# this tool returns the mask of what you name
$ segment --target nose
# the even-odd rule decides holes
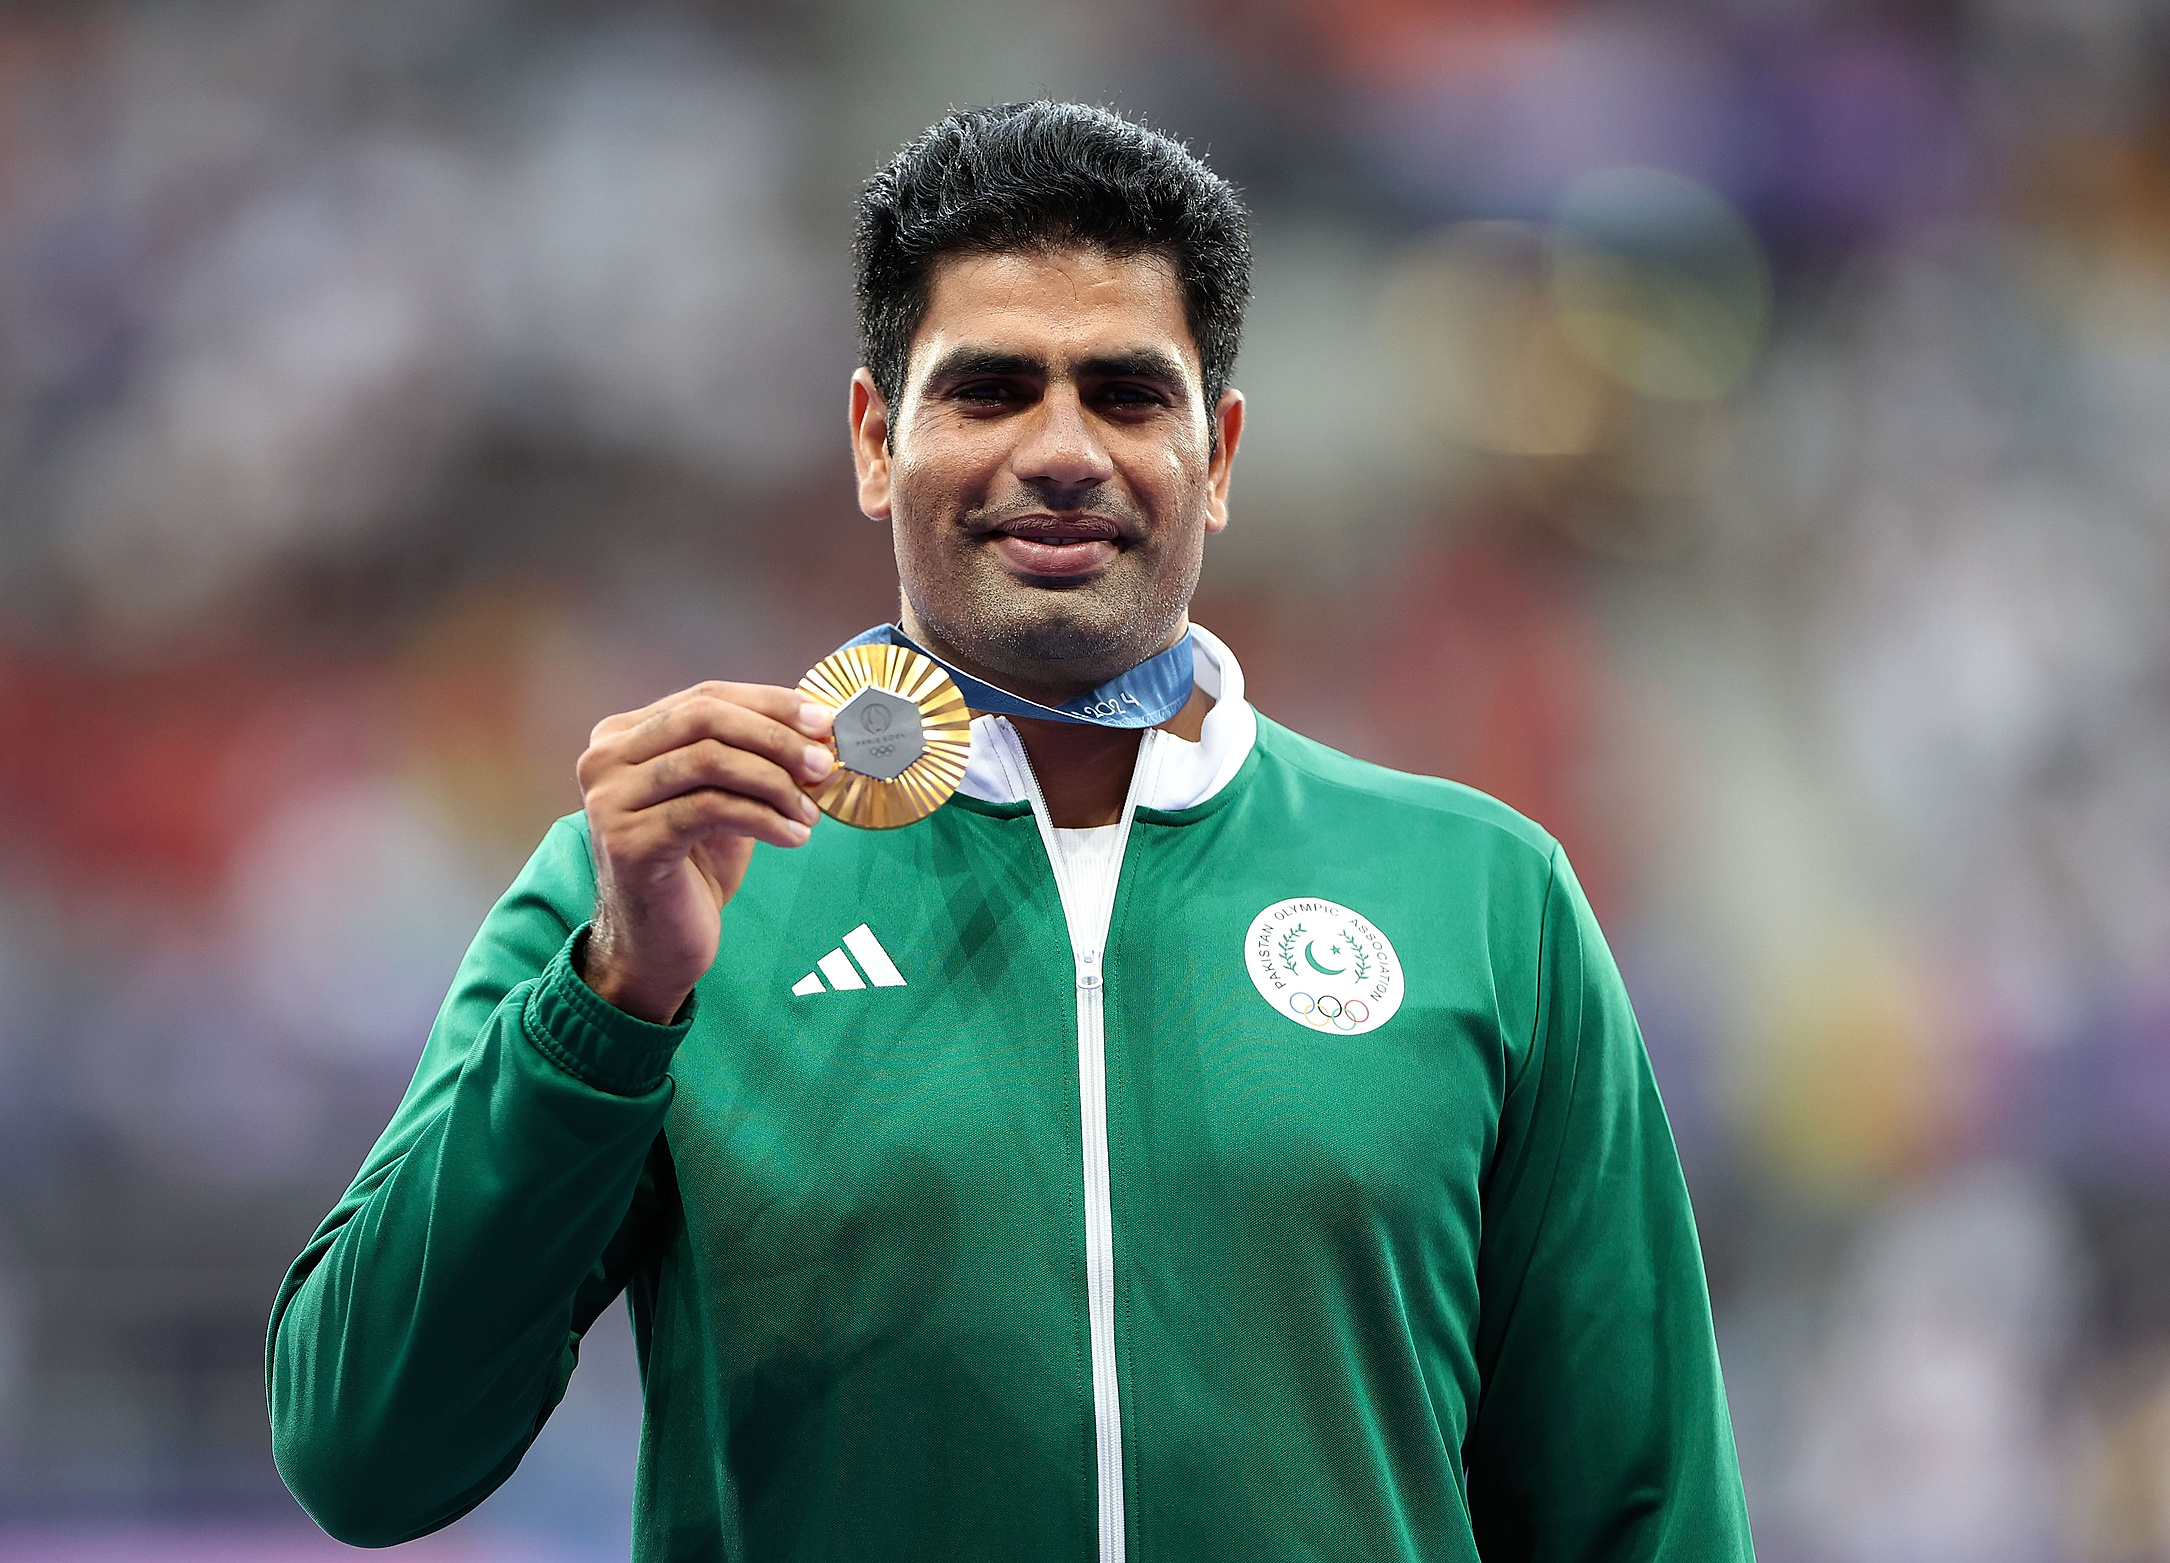
[[[1012,461],[1017,477],[1030,487],[1074,495],[1109,481],[1114,469],[1106,446],[1075,387],[1059,381],[1051,386],[1025,421]]]

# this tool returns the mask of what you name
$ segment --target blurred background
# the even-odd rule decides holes
[[[1185,137],[1251,196],[1258,294],[1237,379],[1252,399],[1231,530],[1211,548],[1197,618],[1236,647],[1264,712],[1365,757],[1473,782],[1537,817],[1575,856],[1635,994],[1699,1208],[1752,1512],[1764,1563],[2109,1563],[2170,1558],[2170,8],[2160,0],[1265,0],[816,0],[697,4],[428,0],[15,4],[0,24],[0,1558],[281,1562],[332,1557],[277,1482],[263,1419],[261,1337],[275,1282],[389,1116],[463,943],[551,818],[576,806],[570,766],[594,720],[706,675],[785,681],[893,605],[886,535],[854,510],[842,416],[854,354],[845,245],[857,182],[946,105],[1049,94],[1111,101]],[[637,1411],[628,1329],[617,1311],[598,1324],[570,1397],[513,1483],[414,1558],[533,1563],[624,1557]]]

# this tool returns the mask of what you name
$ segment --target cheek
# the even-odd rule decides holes
[[[930,530],[930,523],[946,509],[946,488],[938,466],[922,458],[899,458],[892,468],[892,502],[900,536],[917,540]]]
[[[923,455],[911,450],[900,450],[892,456],[893,483],[901,490],[924,488],[927,484],[930,464]]]
[[[1204,486],[1209,465],[1210,446],[1204,423],[1196,422],[1167,444],[1167,462],[1171,479],[1186,489],[1198,489]]]
[[[1180,442],[1166,450],[1153,469],[1160,498],[1172,515],[1187,519],[1191,509],[1201,503],[1205,494],[1208,465],[1202,445],[1193,450],[1187,442]]]
[[[901,499],[916,499],[920,505],[970,501],[973,494],[985,486],[992,471],[999,467],[999,459],[982,448],[983,442],[952,437],[939,440],[916,440],[892,457],[893,483]]]

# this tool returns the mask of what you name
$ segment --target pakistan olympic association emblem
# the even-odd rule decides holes
[[[1328,900],[1295,897],[1267,907],[1254,918],[1245,941],[1245,963],[1258,992],[1277,1012],[1314,1030],[1351,1035],[1374,1031],[1397,1012],[1405,991],[1405,977],[1396,952],[1385,934],[1359,914]]]

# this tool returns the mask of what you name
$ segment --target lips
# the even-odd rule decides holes
[[[1012,570],[1021,575],[1044,578],[1075,579],[1098,573],[1117,557],[1120,529],[1111,520],[1096,516],[1061,517],[1037,516],[1015,518],[1001,523],[989,536],[996,552]]]

